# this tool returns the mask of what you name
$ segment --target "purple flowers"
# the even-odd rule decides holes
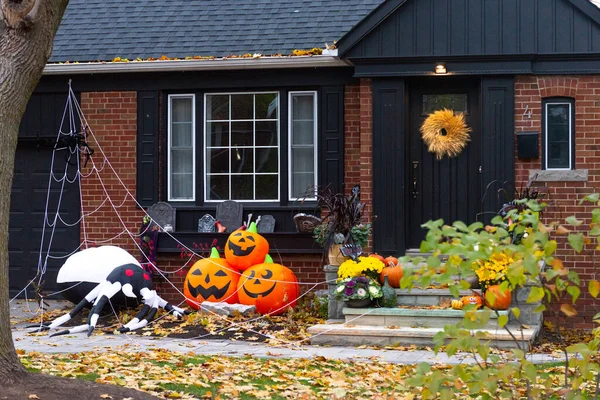
[[[342,280],[338,281],[337,287],[335,291],[337,297],[344,300],[359,299],[374,299],[382,296],[382,292],[381,287],[377,281],[369,277],[363,276],[357,276],[350,278],[346,278]]]
[[[353,288],[356,284],[356,282],[354,281],[349,281],[346,285],[346,287],[351,288]]]
[[[354,289],[350,288],[351,287],[346,287],[345,291],[344,289],[344,294],[347,296],[352,296],[354,293]]]

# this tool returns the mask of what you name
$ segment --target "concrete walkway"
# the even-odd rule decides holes
[[[377,361],[401,364],[414,364],[424,362],[431,364],[451,364],[474,363],[471,355],[459,355],[450,357],[443,353],[436,354],[432,351],[420,350],[403,351],[395,350],[333,346],[329,347],[314,346],[302,344],[284,347],[276,347],[262,343],[222,340],[186,339],[161,338],[133,335],[103,335],[95,334],[88,338],[85,333],[49,338],[46,332],[42,335],[30,335],[24,327],[31,324],[23,320],[33,317],[24,301],[14,301],[11,305],[11,322],[15,347],[29,352],[58,353],[75,353],[87,351],[106,351],[107,347],[113,351],[121,349],[125,351],[145,351],[151,349],[165,349],[170,351],[186,353],[191,352],[200,355],[250,356],[269,358],[308,358],[321,355],[326,358],[348,360]],[[564,360],[545,354],[534,354],[529,357],[533,363],[559,362]],[[50,301],[50,309],[68,309],[73,306],[68,302]],[[38,304],[31,303],[30,309],[34,311]]]

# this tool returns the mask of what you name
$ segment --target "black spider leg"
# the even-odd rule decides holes
[[[139,322],[141,319],[147,315],[151,307],[150,305],[146,304],[142,307],[142,308],[134,318],[131,322],[135,321]],[[131,328],[124,326],[119,328],[119,331],[122,333],[129,332]]]
[[[143,301],[145,305],[138,315],[123,327],[118,330],[123,333],[135,330],[144,327],[153,320],[161,303],[161,299],[155,291],[147,288],[142,288],[140,291]],[[147,315],[143,314],[144,309],[149,309]]]

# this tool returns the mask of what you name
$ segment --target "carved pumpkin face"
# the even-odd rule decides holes
[[[477,307],[475,308],[480,308],[483,304],[483,300],[480,296],[476,295],[472,295],[470,296],[464,296],[462,299],[463,306],[471,305],[475,305]]]
[[[216,257],[206,258],[198,261],[190,268],[184,282],[183,292],[189,305],[196,310],[199,308],[199,303],[206,301],[234,303],[238,303],[237,288],[239,276],[227,262],[225,259],[218,258],[218,251]]]
[[[225,257],[229,264],[236,268],[243,271],[252,266],[263,262],[269,250],[269,245],[266,239],[256,232],[256,228],[253,222],[248,230],[238,230],[231,233],[225,245]]]
[[[265,314],[279,315],[287,311],[288,307],[294,307],[299,293],[299,287],[297,279],[293,272],[288,268],[279,264],[271,263],[263,263],[251,267],[244,271],[239,280],[238,285],[238,296],[241,304],[251,305],[255,305],[258,313]]]

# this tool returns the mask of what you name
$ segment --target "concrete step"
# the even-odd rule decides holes
[[[351,346],[370,345],[377,346],[406,346],[415,345],[419,347],[433,347],[433,338],[442,328],[387,327],[363,325],[352,325],[347,324],[321,324],[310,327],[308,331],[311,335],[311,345]],[[490,346],[501,349],[508,349],[517,348],[517,343],[505,329],[482,329],[477,332],[483,332],[490,341]],[[539,332],[539,327],[535,326],[529,329],[521,329],[516,326],[508,326],[522,348],[529,348]]]
[[[466,312],[462,310],[447,309],[391,308],[344,308],[343,312],[346,324],[387,327],[391,326],[420,328],[442,328],[446,325],[450,324],[455,325],[463,321]],[[510,311],[498,311],[498,314],[492,312],[489,320],[485,327],[487,329],[498,329],[498,319],[499,315],[508,315]],[[480,310],[475,313],[482,313],[485,311]]]
[[[452,296],[449,289],[421,289],[413,288],[412,290],[404,289],[395,289],[398,299],[398,305],[411,306],[432,306],[439,305],[443,301],[449,301],[456,298]],[[468,290],[459,291],[460,297],[473,295],[473,291]]]

